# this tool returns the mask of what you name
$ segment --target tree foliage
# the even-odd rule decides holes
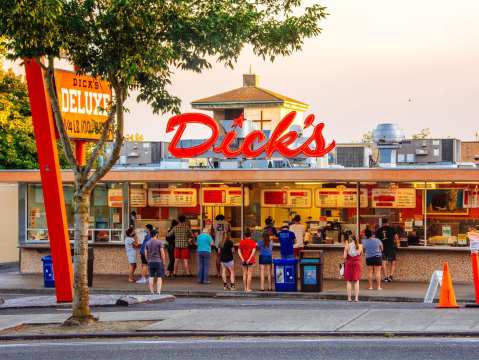
[[[37,155],[30,110],[29,100],[26,85],[22,77],[18,76],[11,70],[6,71],[0,67],[0,169],[34,169],[38,168]],[[59,149],[60,165],[63,167],[67,165],[65,157],[61,148]]]
[[[0,36],[5,36],[8,56],[15,58],[34,58],[44,69],[46,83],[56,123],[69,164],[75,175],[75,257],[75,295],[72,315],[80,322],[91,319],[88,304],[88,289],[86,285],[86,263],[88,235],[88,196],[95,185],[111,168],[118,159],[124,135],[124,101],[133,90],[138,92],[137,100],[148,102],[156,113],[179,112],[180,100],[168,91],[173,72],[178,69],[200,72],[211,67],[214,61],[233,66],[245,45],[251,44],[254,54],[273,61],[277,56],[286,56],[301,49],[305,38],[317,36],[321,33],[320,22],[326,15],[326,9],[318,4],[303,7],[301,0],[100,0],[1,0],[0,5]],[[66,134],[53,85],[55,61],[60,56],[77,66],[78,72],[100,77],[110,82],[113,92],[113,99],[101,138],[92,148],[86,164],[77,164],[74,158],[72,145]],[[97,159],[104,150],[110,128],[114,135],[111,151],[102,165],[96,167]]]
[[[424,128],[426,129],[422,129],[419,133],[415,134],[412,135],[412,139],[427,139],[429,138],[431,134],[431,130],[428,128]]]

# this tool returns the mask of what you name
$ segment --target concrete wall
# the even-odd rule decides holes
[[[18,243],[18,215],[19,217],[18,208],[18,185],[14,184],[0,184],[0,229],[2,229],[2,236],[0,236],[0,263],[11,262],[16,262],[19,258],[19,251],[17,247]]]

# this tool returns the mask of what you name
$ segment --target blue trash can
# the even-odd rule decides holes
[[[274,266],[274,270],[275,290],[279,292],[297,292],[297,259],[273,259]]]
[[[54,276],[52,259],[50,255],[42,257],[43,267],[44,283],[44,287],[47,288],[54,288],[55,286]]]

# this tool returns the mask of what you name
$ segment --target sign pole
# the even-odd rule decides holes
[[[475,292],[475,301],[476,305],[479,305],[479,270],[478,253],[476,252],[472,252],[471,255],[472,268],[473,272],[473,277]]]
[[[32,116],[32,120],[38,156],[47,222],[49,239],[54,271],[57,302],[71,302],[73,298],[73,276],[71,256],[63,189],[58,156],[53,116],[44,82],[41,66],[31,59],[25,59],[25,69]]]

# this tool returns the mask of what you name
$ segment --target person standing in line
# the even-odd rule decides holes
[[[388,219],[384,218],[382,221],[382,226],[378,229],[376,233],[376,237],[382,241],[383,247],[383,258],[382,265],[384,273],[384,282],[392,282],[394,274],[396,267],[396,245],[395,243],[397,236],[396,232],[394,228],[388,225]]]
[[[142,277],[135,283],[141,283],[139,284],[147,283],[148,267],[148,263],[147,258],[145,255],[145,249],[148,242],[150,241],[151,237],[151,232],[153,231],[153,227],[151,224],[147,224],[145,227],[146,234],[140,248],[140,254],[142,266],[141,273],[142,271]]]
[[[382,258],[383,246],[381,241],[375,237],[372,237],[372,231],[367,227],[364,232],[364,238],[362,239],[362,243],[364,250],[366,259],[366,263],[368,270],[368,274],[369,290],[373,290],[373,283],[374,277],[377,282],[377,290],[382,290],[381,285],[381,274]]]
[[[304,238],[306,230],[305,224],[301,224],[301,218],[299,214],[298,214],[294,216],[292,225],[290,225],[289,230],[293,232],[295,236],[296,241],[294,245],[294,254],[296,258],[298,258],[300,254],[300,253],[304,248]]]
[[[136,253],[136,249],[139,245],[135,231],[134,227],[130,227],[126,230],[124,244],[125,242],[125,249],[129,265],[129,274],[128,281],[132,283],[135,282],[134,276],[137,266]]]
[[[220,246],[220,258],[222,270],[222,278],[224,286],[224,290],[235,290],[235,282],[234,259],[234,244],[228,235],[224,242]],[[229,285],[228,280],[227,271],[229,271]]]
[[[251,237],[251,232],[248,228],[244,233],[244,238],[240,241],[238,254],[240,258],[242,263],[243,277],[243,284],[245,292],[251,292],[252,290],[251,281],[252,283],[252,277],[253,267],[256,261],[255,256],[256,248],[256,244]]]
[[[218,278],[221,278],[221,268],[219,250],[221,245],[224,241],[226,237],[230,234],[231,228],[230,223],[224,219],[226,217],[222,214],[218,214],[215,218],[215,220],[212,227],[214,239],[214,249],[216,253],[216,257],[215,261],[217,274]]]
[[[291,231],[289,230],[289,226],[287,225],[283,225],[280,232],[279,231],[278,236],[280,244],[280,249],[281,257],[284,259],[294,259],[294,254],[295,234]]]
[[[353,234],[348,240],[344,248],[343,257],[345,260],[344,278],[347,283],[347,291],[348,301],[352,301],[352,284],[354,283],[355,298],[355,302],[359,302],[359,281],[361,277],[361,257],[363,250],[362,245],[360,245],[358,240]]]
[[[269,216],[265,219],[265,223],[264,232],[268,233],[270,237],[273,241],[278,238],[278,233],[275,227],[274,226],[274,221],[272,217],[270,216]]]
[[[154,294],[156,288],[156,292],[159,296],[161,294],[162,284],[162,279],[165,273],[164,269],[165,257],[164,245],[163,241],[159,240],[157,231],[153,230],[151,233],[151,240],[147,243],[145,251],[148,260],[149,274],[150,272],[149,285],[150,293]]]
[[[270,236],[267,232],[263,232],[262,240],[258,241],[257,246],[259,250],[259,255],[260,277],[260,290],[263,291],[265,290],[264,282],[266,273],[268,284],[268,291],[272,291],[272,261],[273,247],[273,243]]]
[[[213,244],[213,239],[209,233],[209,228],[204,228],[202,232],[196,239],[197,245],[198,267],[198,271],[197,275],[199,284],[209,284],[208,278],[209,272],[209,265],[211,254],[211,248]]]
[[[175,246],[174,255],[175,259],[174,270],[174,276],[177,276],[180,262],[183,262],[184,271],[187,277],[191,277],[191,274],[189,266],[189,245],[191,244],[193,236],[191,229],[184,215],[180,215],[178,219],[179,223],[174,227],[167,233],[168,236],[175,235]]]
[[[175,236],[176,235],[172,234],[166,236],[167,247],[168,259],[168,264],[166,273],[166,277],[171,277],[173,276],[175,260],[174,254],[175,244]],[[175,218],[171,223],[170,227],[168,230],[167,235],[177,224],[178,226],[178,222]]]

